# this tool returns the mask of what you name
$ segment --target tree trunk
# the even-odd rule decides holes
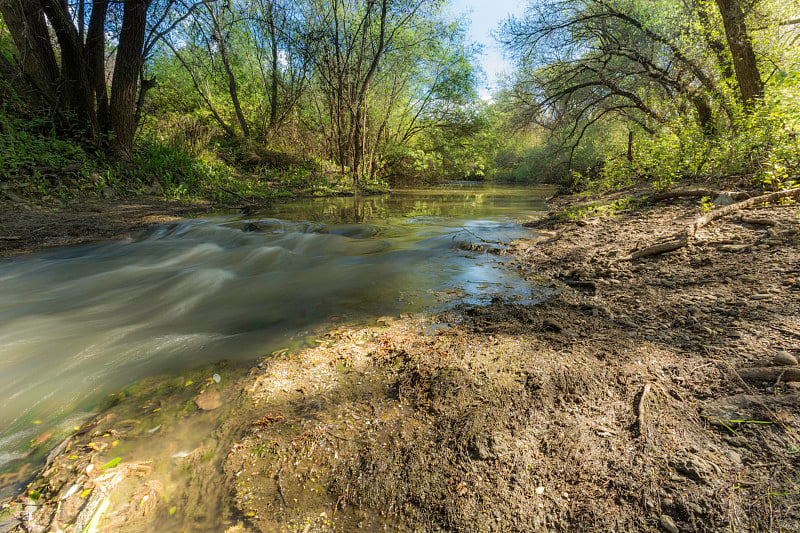
[[[377,45],[367,73],[359,85],[355,98],[355,106],[352,142],[353,142],[353,166],[352,170],[354,182],[354,187],[358,190],[360,183],[360,174],[364,151],[364,131],[366,119],[367,92],[382,57],[386,44],[386,20],[388,9],[387,0],[381,0],[380,22]]]
[[[216,14],[211,6],[207,4],[205,4],[212,19],[214,39],[218,46],[223,65],[225,69],[228,80],[229,93],[234,107],[235,113],[244,137],[249,139],[250,135],[249,128],[243,114],[238,96],[238,89],[236,79],[228,55],[227,44],[222,34],[221,28]]]
[[[42,0],[42,6],[47,17],[56,34],[60,50],[61,68],[61,77],[64,83],[63,92],[67,100],[69,109],[75,113],[82,127],[86,129],[91,138],[95,138],[99,130],[94,104],[83,53],[83,44],[80,39],[79,33],[72,20],[66,3],[58,0]]]
[[[170,49],[189,75],[196,90],[208,107],[209,110],[214,118],[220,125],[229,137],[235,137],[235,132],[232,127],[227,124],[216,109],[209,97],[201,86],[196,74],[195,73],[187,62],[174,46],[166,39],[165,43]]]
[[[274,19],[274,4],[270,2],[268,8],[267,21],[269,26],[271,46],[272,61],[270,107],[269,127],[272,131],[276,126],[278,113],[278,98],[279,78],[280,74],[279,69],[279,52],[277,34],[277,30]]]
[[[358,191],[360,187],[361,167],[363,159],[363,153],[362,130],[364,126],[363,121],[363,117],[362,106],[358,106],[352,116],[353,123],[352,126],[352,147],[353,151],[352,166],[351,170],[353,178],[354,190]]]
[[[706,96],[702,94],[695,93],[690,96],[691,101],[694,106],[697,113],[697,117],[698,123],[701,127],[704,133],[711,136],[715,131],[715,127],[713,117],[713,112]]]
[[[138,98],[139,78],[143,62],[142,54],[145,37],[147,12],[151,0],[127,0],[124,5],[122,26],[120,34],[111,91],[110,107],[112,128],[115,135],[112,148],[116,155],[128,161],[132,156],[134,140],[137,127],[136,112]]]
[[[53,107],[57,109],[57,91],[59,72],[56,57],[50,40],[50,36],[42,7],[38,0],[0,0],[0,11],[14,42],[17,52],[16,60],[22,72],[37,93]]]
[[[98,125],[101,132],[108,132],[111,128],[111,122],[109,110],[108,91],[106,80],[105,61],[105,23],[108,5],[108,0],[94,0],[87,32],[84,50],[84,55],[89,81],[94,95]]]
[[[735,76],[740,90],[740,98],[746,108],[750,108],[754,102],[763,96],[763,84],[745,22],[745,15],[740,4],[739,0],[715,0],[723,20],[726,37],[732,56]]]

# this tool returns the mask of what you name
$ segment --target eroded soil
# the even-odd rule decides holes
[[[446,316],[382,319],[375,326],[332,330],[313,347],[296,353],[274,353],[242,379],[194,379],[191,388],[174,382],[177,393],[160,395],[147,386],[128,395],[84,431],[72,437],[23,496],[5,505],[6,522],[19,530],[80,529],[127,531],[202,529],[198,514],[205,504],[219,517],[215,530],[242,531],[797,531],[800,520],[800,433],[800,373],[797,366],[777,366],[800,355],[800,214],[796,205],[747,210],[748,223],[731,216],[704,228],[693,245],[665,255],[630,262],[629,253],[675,233],[700,212],[696,201],[686,200],[578,222],[547,219],[536,224],[547,232],[536,242],[517,242],[509,250],[516,266],[532,283],[553,285],[559,294],[535,307],[498,301],[484,307],[461,309]],[[147,417],[166,411],[183,424],[202,416],[215,420],[212,431],[183,456],[175,454],[187,482],[183,488],[156,461],[132,460],[109,466],[110,455],[96,442],[164,446],[148,438],[157,420],[143,420],[142,430],[125,430],[124,419],[137,410]],[[222,402],[211,410],[200,409],[216,390]],[[741,369],[764,368],[759,380]],[[212,501],[197,496],[213,485]]]

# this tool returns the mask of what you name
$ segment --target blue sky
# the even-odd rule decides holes
[[[454,14],[466,14],[472,19],[469,34],[470,39],[484,45],[484,51],[481,62],[487,78],[484,85],[481,89],[481,96],[486,99],[495,85],[499,73],[510,71],[511,65],[503,58],[501,49],[491,36],[491,32],[496,30],[501,21],[511,14],[521,14],[526,4],[526,0],[451,0],[451,9]]]

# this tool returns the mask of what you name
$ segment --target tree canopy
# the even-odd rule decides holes
[[[308,161],[331,182],[333,174],[348,178],[351,188],[359,189],[389,178],[395,182],[466,177],[560,182],[579,186],[590,180],[610,184],[650,177],[667,187],[675,178],[742,174],[783,182],[798,170],[798,105],[800,5],[796,0],[556,0],[529,0],[522,16],[508,18],[496,32],[515,68],[487,103],[478,98],[480,46],[467,40],[465,19],[453,17],[445,0],[330,0],[0,0],[0,94],[27,110],[49,118],[59,132],[124,162],[136,159],[137,146],[169,146],[216,169],[228,164],[247,167],[309,168]]]

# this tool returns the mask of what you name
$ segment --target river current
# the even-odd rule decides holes
[[[538,295],[512,271],[501,266],[502,257],[473,250],[529,235],[517,222],[542,209],[545,190],[460,183],[445,188],[399,191],[387,196],[294,201],[245,216],[229,213],[152,228],[128,239],[44,251],[30,256],[0,260],[0,471],[31,459],[33,442],[60,435],[89,417],[108,396],[142,377],[173,373],[224,359],[247,366],[264,354],[300,342],[333,323],[362,323],[403,312],[436,311],[458,303],[481,304],[494,297],[529,301]]]

